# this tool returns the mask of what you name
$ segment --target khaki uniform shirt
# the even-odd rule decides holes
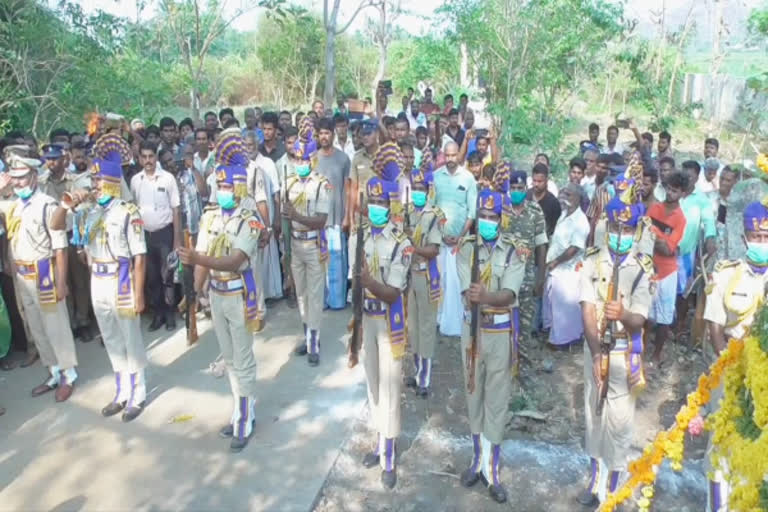
[[[362,186],[371,178],[374,176],[373,165],[373,155],[368,155],[364,147],[356,152],[351,162],[350,177],[353,182],[356,181]]]
[[[479,270],[482,281],[489,271],[490,273],[490,281],[484,281],[488,291],[495,292],[502,290],[511,290],[515,295],[514,302],[508,307],[516,307],[518,303],[518,295],[524,277],[525,265],[523,261],[516,252],[514,240],[510,235],[501,235],[491,248],[486,242],[479,247]],[[471,283],[471,273],[473,253],[476,245],[475,236],[471,235],[462,239],[457,257],[457,270],[462,293],[468,289]],[[470,306],[468,299],[464,298],[464,303],[467,310]],[[482,306],[483,311],[490,306]],[[490,270],[487,265],[491,265]]]
[[[296,175],[288,177],[287,184],[288,198],[291,203],[299,214],[311,217],[321,214],[328,214],[330,206],[330,200],[329,196],[331,185],[325,177],[315,172],[311,172],[304,180]],[[299,231],[309,231],[308,227],[296,221],[292,221],[292,229]]]
[[[411,243],[405,235],[389,222],[378,235],[373,236],[370,228],[365,231],[364,250],[366,261],[371,276],[378,281],[404,292],[408,282],[408,271],[410,266],[413,249]],[[350,250],[349,259],[349,268],[354,268],[355,262],[355,252]],[[350,238],[350,247],[355,248],[357,236],[355,232]]]
[[[636,255],[629,252],[619,266],[619,272],[617,297],[622,297],[622,303],[625,309],[644,318],[648,317],[652,299],[652,294],[650,290],[650,280],[653,270],[652,258],[642,255]],[[609,300],[608,289],[613,273],[613,256],[606,247],[598,250],[593,248],[589,250],[582,266],[578,269],[580,294],[580,302],[595,304],[598,326],[602,323],[604,312],[604,304]],[[626,332],[621,322],[617,322],[620,332]],[[622,335],[627,339],[627,334]]]
[[[88,213],[86,222],[92,225],[101,224],[100,229],[90,232],[89,243],[86,249],[89,257],[92,261],[105,262],[113,262],[120,258],[128,258],[147,253],[143,224],[137,207],[120,199],[113,199],[105,208],[95,204]]]
[[[58,205],[57,200],[38,190],[25,202],[18,198],[8,221],[8,227],[9,235],[12,235],[11,244],[12,258],[19,261],[34,262],[44,259],[51,258],[56,250],[68,248],[67,232],[63,230],[54,230],[50,228],[53,214]],[[16,222],[20,223],[17,228],[13,227]]]
[[[445,217],[440,209],[435,207],[426,206],[419,212],[410,204],[409,220],[410,224],[409,229],[411,242],[415,247],[422,248],[428,245],[441,245],[443,236],[442,231],[442,227],[445,221]],[[412,258],[412,267],[417,268],[423,263],[428,262],[425,258],[415,254]]]
[[[220,207],[208,207],[201,218],[201,226],[196,245],[196,251],[211,256],[221,257],[230,255],[235,249],[241,251],[248,257],[237,272],[230,272],[210,270],[211,277],[224,280],[237,278],[241,272],[256,264],[258,252],[258,241],[261,230],[265,228],[252,211],[238,206],[231,215],[225,215]],[[218,236],[223,235],[223,244]]]
[[[765,297],[768,280],[768,272],[761,275],[753,271],[749,264],[742,260],[720,261],[715,267],[711,282],[707,290],[707,297],[704,315],[704,319],[723,326],[725,334],[731,338],[740,339],[744,337],[754,320],[761,299]]]

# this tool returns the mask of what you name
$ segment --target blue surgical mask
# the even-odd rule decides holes
[[[499,222],[481,218],[478,222],[478,230],[480,235],[484,240],[488,241],[496,239],[498,235],[498,223]]]
[[[217,200],[220,207],[226,210],[234,209],[236,205],[233,191],[216,190]]]
[[[106,205],[107,204],[112,200],[112,196],[107,194],[101,194],[97,199],[97,203],[102,206]]]
[[[311,168],[310,170],[310,166],[308,163],[306,164],[297,165],[295,169],[298,176],[303,178],[309,175]]]
[[[633,237],[630,235],[622,235],[620,241],[618,233],[609,233],[609,237],[608,244],[610,249],[619,254],[623,254],[628,252],[632,248],[633,244]]]
[[[752,263],[759,265],[768,265],[768,243],[751,242],[747,242],[747,247],[746,258]]]
[[[27,186],[19,188],[14,188],[14,192],[17,196],[23,200],[30,198],[34,191],[33,190],[30,186]]]
[[[368,204],[368,215],[369,219],[373,225],[379,227],[384,225],[388,222],[389,212],[389,208],[387,207],[375,204]]]
[[[415,190],[411,190],[411,197],[413,204],[417,207],[423,207],[426,203],[427,198],[427,194],[425,191]]]
[[[526,197],[526,190],[514,190],[510,192],[510,200],[513,205],[518,205],[522,203]]]

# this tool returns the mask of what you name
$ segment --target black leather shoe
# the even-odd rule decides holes
[[[101,410],[101,414],[105,417],[109,417],[113,416],[117,414],[123,410],[127,402],[122,402],[118,403],[116,402],[111,402]]]
[[[416,391],[416,395],[422,398],[427,398],[429,393],[428,394],[428,389],[423,387],[419,387]]]
[[[176,328],[176,322],[175,313],[171,312],[166,315],[166,330],[169,331],[174,331]]]
[[[474,471],[470,468],[461,473],[460,479],[460,483],[465,487],[469,488],[473,486],[478,482],[479,478],[479,473]]]
[[[151,323],[148,328],[148,332],[153,332],[159,329],[165,322],[165,318],[161,315],[155,315]]]
[[[372,452],[366,454],[363,459],[362,464],[367,468],[372,468],[379,465],[380,461],[380,456],[377,454]]]
[[[245,448],[248,443],[250,436],[241,439],[238,437],[232,437],[230,445],[230,451],[234,453],[240,452]]]
[[[599,501],[596,495],[592,493],[589,489],[584,489],[577,497],[577,501],[582,505],[586,507],[594,507],[598,505]]]
[[[125,411],[122,416],[122,421],[127,423],[133,420],[139,416],[143,412],[144,408],[145,402],[142,402],[136,406],[128,407]]]
[[[309,354],[308,357],[308,364],[311,366],[318,366],[320,361],[319,354],[315,353],[316,354]]]
[[[381,481],[383,486],[389,489],[393,489],[395,487],[397,479],[396,474],[396,470],[394,467],[392,471],[382,471],[381,476]]]
[[[500,504],[506,502],[507,498],[506,493],[504,489],[501,485],[492,485],[488,487],[489,491],[489,494],[493,500]]]
[[[417,386],[417,382],[415,378],[416,377],[410,377],[406,378],[405,383],[406,387],[411,388],[416,388]]]
[[[297,346],[294,350],[294,354],[298,356],[303,356],[307,355],[307,350],[306,343],[301,343],[301,344]]]
[[[234,433],[234,429],[232,424],[228,424],[224,426],[219,430],[219,436],[223,438],[230,438],[232,437]]]

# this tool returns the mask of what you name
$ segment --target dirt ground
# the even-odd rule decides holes
[[[468,491],[459,484],[458,476],[467,466],[472,456],[458,338],[441,337],[433,370],[433,389],[428,399],[417,398],[411,389],[403,389],[403,427],[398,443],[398,483],[393,491],[385,490],[380,483],[380,469],[364,469],[360,463],[365,453],[371,450],[375,439],[366,416],[358,419],[317,500],[315,512],[422,511],[573,511],[587,510],[574,501],[585,482],[588,458],[583,454],[584,418],[582,370],[583,353],[580,344],[569,351],[551,351],[541,339],[534,338],[523,345],[525,355],[520,380],[523,389],[516,385],[510,405],[510,418],[503,447],[502,476],[509,499],[503,506],[494,503],[480,483]],[[649,385],[638,400],[633,448],[638,454],[659,429],[668,427],[705,366],[701,351],[670,343],[666,351],[669,364],[648,377]],[[701,465],[706,439],[686,439],[686,465],[682,474],[674,473],[664,464],[658,481],[654,510],[703,511],[705,499],[705,481]],[[625,510],[634,510],[631,503]],[[409,376],[413,369],[406,367]]]

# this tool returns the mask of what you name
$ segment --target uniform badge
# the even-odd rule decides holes
[[[333,188],[332,184],[330,182],[326,182],[325,187],[326,190],[332,190]]]
[[[262,230],[264,229],[264,225],[257,220],[253,220],[249,221],[249,226],[253,229],[257,229]]]
[[[50,286],[51,283],[49,278],[47,277],[45,277],[42,282],[42,284],[45,288],[46,287]]]
[[[135,234],[139,235],[142,233],[143,227],[143,221],[140,219],[135,219],[131,221],[131,225],[133,226],[134,232]]]

